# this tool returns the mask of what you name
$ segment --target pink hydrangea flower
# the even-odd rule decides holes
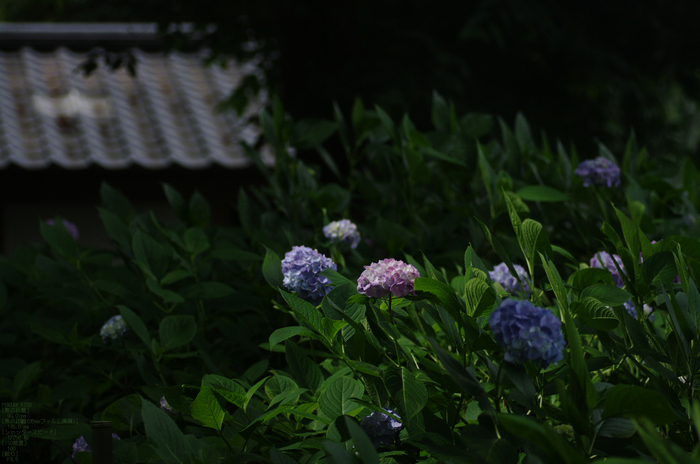
[[[415,267],[402,261],[389,258],[367,266],[358,280],[357,292],[373,298],[382,298],[392,295],[398,297],[403,297],[409,295],[415,295],[414,284],[415,279],[421,276]]]

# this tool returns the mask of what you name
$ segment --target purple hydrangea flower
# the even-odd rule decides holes
[[[317,305],[322,299],[333,287],[328,278],[320,274],[323,270],[330,268],[337,271],[337,265],[329,258],[320,253],[316,250],[305,246],[294,246],[291,251],[287,252],[282,262],[282,269],[284,277],[283,284],[288,290],[298,293],[300,297]]]
[[[363,430],[368,436],[376,449],[381,446],[388,447],[395,440],[396,436],[403,428],[403,424],[392,417],[380,411],[376,411],[362,418],[360,425]],[[393,410],[387,408],[387,412],[399,417]]]
[[[79,231],[77,225],[63,218],[62,222],[65,227],[69,232],[73,238],[77,241],[79,236]],[[49,219],[45,222],[50,225],[55,225],[55,221],[53,219]]]
[[[72,456],[74,459],[78,452],[92,452],[91,447],[87,443],[84,438],[84,436],[80,436],[73,445],[73,452]],[[122,440],[116,433],[112,433],[112,439]]]
[[[164,396],[160,399],[160,408],[163,410],[168,413],[172,413],[173,409],[169,404]]]
[[[624,266],[620,257],[615,254],[611,255],[604,251],[596,253],[590,261],[590,268],[598,268],[607,269],[611,272],[614,284],[621,288],[624,286],[624,281],[615,264],[616,261],[622,273],[626,274]]]
[[[537,306],[530,302],[525,300],[506,299],[491,314],[489,324],[497,342],[506,349],[504,360],[508,362],[521,364],[527,361],[532,361],[544,368],[563,359],[563,350],[565,343],[561,328],[561,322],[551,311]]]
[[[592,160],[586,160],[579,164],[574,173],[583,178],[584,186],[588,187],[592,185],[611,187],[620,185],[620,168],[615,164],[606,158],[602,157],[598,157]]]
[[[517,291],[522,290],[518,279],[511,274],[506,264],[502,263],[494,267],[493,271],[489,271],[489,274],[492,281],[497,282],[503,286],[503,287],[508,293],[513,294]],[[523,282],[524,290],[527,294],[530,294],[530,289],[527,280],[529,276],[526,270],[521,265],[514,264],[513,266]]]
[[[120,314],[109,319],[102,327],[100,331],[100,335],[105,343],[116,340],[122,336],[126,333],[128,329],[127,325]]]
[[[410,294],[415,296],[414,284],[414,280],[420,276],[419,272],[414,266],[392,258],[388,258],[364,267],[365,269],[358,280],[357,292],[375,298],[383,298],[392,294],[397,297],[403,297]]]
[[[360,235],[356,225],[347,219],[341,219],[343,220],[331,222],[323,228],[323,232],[326,238],[327,238],[333,243],[347,242],[353,250],[358,246],[360,239]]]
[[[75,457],[78,452],[85,452],[92,451],[91,447],[88,445],[84,438],[84,436],[80,436],[75,442],[73,445],[73,452],[72,457]]]

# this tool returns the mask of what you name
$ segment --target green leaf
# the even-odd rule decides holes
[[[189,213],[191,224],[196,227],[203,227],[208,224],[211,214],[209,203],[207,201],[198,191],[195,191],[190,200],[189,207]]]
[[[428,399],[428,392],[424,383],[419,380],[408,370],[404,366],[399,369],[393,369],[389,371],[385,377],[385,384],[393,399],[398,408],[404,412],[405,416],[402,416],[407,422],[420,412],[427,403]]]
[[[143,342],[150,351],[151,348],[151,338],[145,325],[139,316],[125,306],[119,305],[117,307],[124,320],[129,327]]]
[[[320,119],[305,119],[295,124],[294,131],[295,147],[304,150],[314,148],[320,145],[338,130],[339,126],[337,123]]]
[[[298,389],[298,386],[295,381],[288,377],[280,375],[275,375],[266,382],[264,389],[269,398],[272,399],[285,391]]]
[[[135,216],[134,210],[128,200],[121,193],[104,182],[103,181],[100,191],[102,203],[105,209],[118,216],[124,223],[129,224]]]
[[[432,100],[432,105],[431,120],[436,129],[441,132],[450,132],[450,108],[446,101],[437,91],[433,91]]]
[[[617,306],[622,305],[630,299],[632,295],[624,290],[612,285],[597,285],[590,287],[588,287],[581,292],[581,299],[591,297],[596,299],[606,306]]]
[[[99,215],[106,231],[113,240],[118,243],[123,250],[131,250],[131,234],[128,227],[118,215],[107,209],[99,207],[98,209]]]
[[[449,375],[455,382],[459,386],[467,393],[475,398],[482,410],[487,411],[494,410],[482,385],[476,377],[473,367],[466,368],[461,364],[450,354],[442,349],[432,338],[430,342],[440,361]]]
[[[349,377],[343,376],[335,379],[321,395],[319,399],[319,408],[331,421],[342,415],[349,415],[354,416],[362,410],[362,407],[358,407],[352,398],[361,398],[364,392],[364,387],[361,383]]]
[[[182,346],[190,342],[194,337],[197,331],[197,325],[194,317],[187,315],[172,315],[164,318],[161,322],[159,328],[160,339],[163,350],[166,351]]]
[[[562,279],[553,262],[540,253],[540,258],[550,283],[553,289],[560,307],[568,313],[569,312],[568,295]]]
[[[667,399],[660,393],[656,391],[632,385],[624,385],[620,384],[615,386],[608,391],[604,404],[603,418],[618,417],[630,417],[634,418],[645,417],[654,422],[655,426],[661,426],[675,421],[679,419],[674,413],[672,408]]]
[[[298,326],[291,327],[286,327],[275,330],[270,336],[269,339],[270,349],[271,349],[278,344],[283,342],[293,337],[298,336],[303,336],[313,338],[318,340],[319,336],[309,329],[304,327]]]
[[[145,427],[146,434],[155,444],[155,449],[159,457],[163,460],[165,464],[187,464],[192,453],[192,449],[190,444],[173,420],[163,411],[148,401],[142,399],[142,416]]]
[[[678,274],[677,273],[676,261],[672,252],[664,251],[655,253],[655,254],[645,259],[641,266],[641,273],[644,280],[649,284],[660,285],[674,280]]]
[[[292,309],[296,316],[304,322],[308,324],[320,334],[322,331],[321,323],[322,317],[321,313],[310,303],[292,294],[288,293],[281,289],[278,289],[287,303]]]
[[[184,239],[186,250],[191,256],[195,256],[207,250],[210,246],[208,238],[201,228],[190,228],[185,232]]]
[[[201,422],[203,426],[213,428],[220,432],[225,413],[219,404],[211,388],[207,386],[202,386],[199,393],[195,399],[191,406],[191,414],[193,418]]]
[[[608,331],[614,329],[618,326],[619,321],[613,312],[609,308],[604,305],[597,299],[590,297],[586,297],[578,302],[578,312],[581,323],[597,329]]]
[[[488,316],[493,309],[496,300],[496,296],[492,289],[487,283],[476,277],[474,277],[468,281],[465,288],[468,308],[470,308],[470,316],[475,318],[481,316]]]
[[[42,221],[40,223],[40,228],[41,234],[45,241],[57,252],[66,257],[77,258],[79,254],[79,247],[75,240],[65,226],[59,219],[52,225]]]
[[[318,365],[309,358],[291,341],[287,340],[285,344],[285,358],[297,382],[302,388],[306,388],[313,393],[317,391],[323,381],[323,375]]]
[[[282,270],[281,260],[274,251],[266,247],[266,252],[262,268],[263,275],[268,284],[274,288],[279,288],[283,287],[283,282],[284,278]]]
[[[463,168],[467,167],[465,163],[462,160],[452,157],[434,149],[435,148],[429,147],[421,147],[418,151],[423,154],[436,159],[447,162],[451,164],[459,166]]]
[[[563,436],[558,433],[548,424],[539,422],[528,417],[520,416],[513,414],[497,414],[497,418],[502,426],[515,435],[530,441],[539,446],[550,458],[551,462],[561,462],[567,464],[583,464],[585,461],[571,445],[566,440]]]
[[[207,281],[208,282],[197,282],[189,286],[184,289],[184,294],[187,299],[214,299],[223,298],[235,293],[234,289],[224,283]]]
[[[362,460],[366,464],[379,464],[380,462],[379,456],[372,442],[354,418],[346,416],[343,416],[339,419],[344,421],[346,427],[350,434],[354,443],[354,447]]]
[[[161,279],[160,284],[162,285],[166,285],[174,283],[189,277],[193,277],[192,273],[183,269],[178,269],[168,273]]]
[[[188,206],[185,201],[181,194],[174,188],[168,184],[163,183],[162,186],[167,199],[171,207],[180,221],[187,222],[189,215],[189,211]]]
[[[16,401],[24,389],[28,387],[37,379],[41,372],[41,361],[36,361],[25,366],[17,372],[14,378],[12,387],[13,393],[13,399]]]
[[[447,284],[437,280],[427,277],[420,277],[415,279],[414,284],[415,291],[425,292],[431,295],[429,299],[434,302],[443,306],[456,321],[462,321],[462,314],[465,310],[463,303],[457,296],[452,288]]]
[[[520,189],[515,193],[524,200],[528,201],[551,202],[558,202],[569,201],[570,198],[564,193],[554,188],[542,185],[533,185],[531,186],[527,186]]]
[[[574,288],[578,290],[582,290],[595,284],[600,282],[611,285],[613,283],[610,271],[606,269],[596,268],[587,268],[585,269],[581,269],[573,273],[568,280],[569,284]]]

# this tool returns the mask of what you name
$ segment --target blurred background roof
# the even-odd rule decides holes
[[[242,167],[249,164],[239,142],[255,144],[259,135],[258,127],[248,122],[248,117],[259,112],[259,105],[253,103],[240,118],[233,111],[221,112],[216,108],[239,84],[245,75],[257,72],[253,64],[241,65],[229,59],[224,66],[204,66],[207,51],[192,43],[189,51],[165,53],[158,51],[157,27],[153,24],[0,24],[0,168],[13,164],[29,169],[44,168],[52,164],[71,169],[80,169],[94,164],[109,169],[119,169],[134,165],[156,169],[175,164],[188,168],[202,168],[215,164],[230,168]],[[128,65],[113,70],[103,65],[95,66],[86,73],[86,63],[102,58],[110,62],[135,60],[139,64],[133,76]],[[104,41],[118,42],[126,47],[122,53],[108,52],[94,46]]]

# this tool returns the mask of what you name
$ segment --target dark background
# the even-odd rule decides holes
[[[158,22],[162,24],[193,22],[199,28],[216,23],[217,31],[205,37],[215,53],[249,56],[259,53],[267,67],[264,83],[279,95],[293,118],[313,117],[332,118],[332,101],[336,101],[347,115],[356,96],[383,107],[396,117],[407,111],[419,127],[429,127],[432,90],[453,101],[458,112],[484,112],[502,116],[510,126],[516,113],[522,111],[536,131],[544,130],[551,138],[576,143],[583,157],[593,157],[596,139],[606,143],[615,153],[621,150],[632,129],[652,155],[668,153],[696,154],[700,137],[700,53],[700,1],[620,0],[611,1],[505,0],[439,1],[400,0],[313,0],[301,1],[279,0],[5,0],[0,8],[0,20],[47,22]],[[165,42],[172,48],[182,44],[182,34],[170,34]],[[251,52],[242,45],[253,38],[259,47]]]

